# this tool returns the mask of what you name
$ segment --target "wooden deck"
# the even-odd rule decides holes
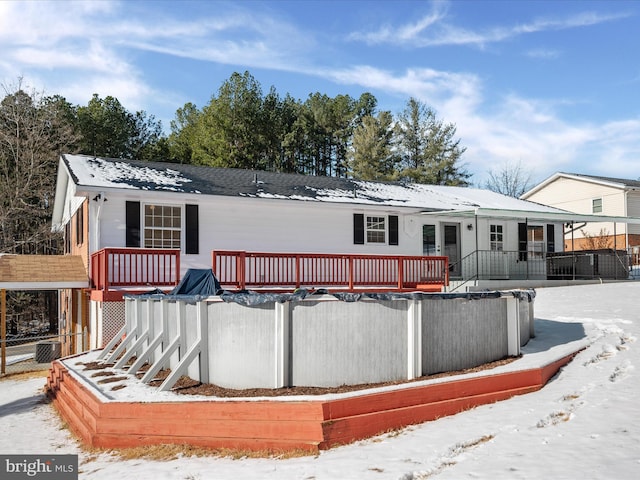
[[[369,291],[373,289],[388,291],[407,291],[411,290],[440,291],[449,281],[448,258],[439,256],[412,256],[294,253],[279,253],[232,251],[212,251],[213,271],[223,287],[241,289],[278,289],[321,288],[351,291]]]
[[[322,289],[354,292],[359,291],[409,291],[413,290],[439,292],[449,283],[449,266],[447,257],[296,253],[277,253],[216,250],[212,252],[212,269],[223,289],[241,290],[250,289],[258,291],[291,291],[299,288]],[[135,248],[105,248],[91,255],[91,300],[121,300],[123,293],[143,288],[158,288],[169,291],[181,281],[180,250],[141,249]]]
[[[55,406],[70,427],[89,447],[122,448],[146,445],[169,444],[185,444],[216,449],[220,448],[271,452],[300,450],[316,453],[320,450],[366,438],[391,430],[436,419],[479,406],[541,389],[558,370],[576,355],[572,354],[536,368],[497,374],[488,371],[483,375],[466,378],[451,377],[448,381],[419,385],[408,383],[380,392],[362,391],[358,396],[351,393],[340,398],[300,400],[278,398],[256,401],[237,399],[231,401],[133,402],[106,401],[102,394],[71,375],[61,361],[54,361],[47,382],[47,391]]]

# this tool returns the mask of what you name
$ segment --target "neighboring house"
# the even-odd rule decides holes
[[[220,265],[213,265],[212,252],[226,251],[313,254],[319,257],[340,254],[356,256],[447,256],[449,261],[450,288],[540,285],[561,278],[578,278],[555,266],[555,255],[563,251],[563,224],[581,216],[563,210],[472,188],[359,181],[347,179],[163,163],[108,159],[79,155],[64,155],[60,158],[52,228],[65,231],[65,253],[82,256],[92,283],[89,312],[92,347],[102,346],[124,323],[123,291],[172,287],[188,268],[212,268],[222,274]],[[585,276],[601,276],[600,272],[590,271]],[[265,270],[259,277],[272,274]]]
[[[523,199],[586,215],[592,214],[619,217],[640,217],[640,181],[570,173],[556,173],[522,195]],[[632,221],[627,221],[623,218],[620,222],[607,222],[577,223],[567,230],[565,237],[565,250],[592,250],[605,248],[614,249],[623,249],[640,255],[640,225]]]

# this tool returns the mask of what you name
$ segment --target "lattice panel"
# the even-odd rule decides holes
[[[103,347],[114,337],[125,324],[126,317],[125,314],[125,303],[123,302],[104,302],[102,305],[102,337]]]

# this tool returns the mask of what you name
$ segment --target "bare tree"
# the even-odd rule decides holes
[[[522,166],[522,161],[515,163],[505,163],[497,169],[489,171],[489,178],[485,183],[484,187],[489,190],[506,195],[517,198],[533,187],[532,176],[531,172],[527,170]]]
[[[16,85],[11,87],[1,85],[5,95],[0,101],[0,252],[26,254],[57,253],[56,237],[51,232],[50,223],[54,197],[57,162],[61,151],[69,150],[74,138],[67,109],[72,107],[60,97],[46,97],[33,91],[25,91],[21,78]]]
[[[583,229],[581,231],[585,239],[587,248],[589,250],[597,250],[608,249],[613,248],[613,238],[609,232],[606,228],[602,228],[597,235],[591,234]]]

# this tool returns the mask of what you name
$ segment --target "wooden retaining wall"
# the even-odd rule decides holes
[[[168,444],[185,444],[216,449],[223,448],[258,451],[285,451],[297,449],[312,452],[370,437],[391,430],[461,412],[467,409],[538,390],[563,366],[573,358],[573,353],[543,367],[506,373],[459,379],[419,386],[399,385],[397,389],[374,393],[364,391],[359,395],[350,394],[337,399],[323,399],[303,401],[262,400],[147,402],[102,402],[97,393],[72,376],[62,362],[54,360],[47,382],[48,393],[55,406],[74,432],[89,446],[107,448],[124,448],[145,445]]]

